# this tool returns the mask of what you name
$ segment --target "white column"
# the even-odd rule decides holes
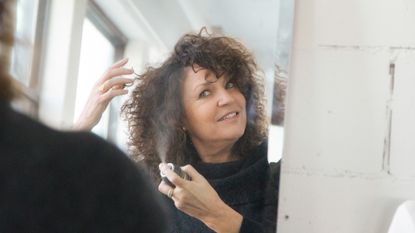
[[[296,4],[292,61],[289,74],[288,93],[285,133],[285,143],[279,206],[278,233],[304,232],[313,233],[386,233],[395,210],[402,201],[408,199],[415,199],[415,121],[415,16],[415,1],[373,0],[297,0]]]

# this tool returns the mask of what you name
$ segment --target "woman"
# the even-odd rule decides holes
[[[136,160],[144,162],[150,173],[159,185],[159,191],[170,198],[170,207],[173,220],[170,232],[274,232],[275,228],[279,174],[279,165],[267,163],[266,135],[267,129],[263,97],[263,88],[257,76],[257,67],[253,57],[242,44],[231,38],[206,35],[202,31],[197,34],[186,34],[178,41],[172,54],[160,67],[150,68],[143,74],[139,76],[139,82],[132,92],[131,96],[121,109],[129,124],[130,153]],[[82,119],[78,124],[78,128],[89,129],[99,120],[100,114],[113,96],[124,94],[123,86],[132,81],[114,76],[130,74],[134,71],[122,67],[128,61],[122,60],[111,68],[97,84],[96,88],[101,90],[92,94]],[[165,162],[171,162],[180,166],[193,179],[185,180],[167,168]],[[159,171],[164,173],[171,182],[170,184],[160,180]]]

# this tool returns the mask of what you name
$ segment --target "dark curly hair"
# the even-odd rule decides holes
[[[12,81],[11,77],[8,72],[9,71],[11,50],[13,45],[14,38],[15,18],[15,6],[16,2],[13,0],[0,0],[0,63],[0,100],[10,100],[14,94],[12,85]]]
[[[191,163],[200,160],[188,134],[182,129],[184,114],[181,91],[181,83],[184,77],[184,68],[191,66],[196,73],[199,68],[207,69],[215,73],[216,77],[220,77],[225,74],[232,78],[246,99],[247,119],[247,124],[244,134],[235,144],[232,149],[233,154],[242,157],[247,156],[252,149],[265,140],[267,133],[267,124],[266,120],[263,93],[263,84],[258,75],[257,65],[251,53],[239,42],[232,38],[221,36],[212,36],[203,27],[198,34],[185,34],[177,43],[171,56],[158,68],[149,67],[144,74],[140,75],[140,81],[133,91],[131,96],[122,107],[123,116],[128,121],[129,137],[129,151],[134,160],[143,161],[156,182],[159,181],[159,175],[158,165],[161,161],[174,163],[180,165]]]

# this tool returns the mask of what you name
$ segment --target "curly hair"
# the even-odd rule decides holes
[[[13,43],[14,39],[15,17],[15,0],[1,0],[0,3],[0,88],[0,100],[10,100],[14,95],[11,76],[9,74],[10,56]]]
[[[265,140],[267,133],[267,124],[265,112],[265,103],[263,95],[263,85],[253,55],[239,42],[233,38],[221,36],[214,36],[208,33],[204,27],[196,34],[185,34],[177,43],[171,56],[158,68],[150,67],[139,77],[140,81],[132,92],[132,94],[122,107],[123,118],[128,121],[129,139],[129,153],[135,161],[143,161],[156,182],[159,181],[159,175],[158,165],[161,161],[174,163],[178,165],[183,165],[200,160],[189,136],[183,129],[184,110],[182,101],[181,86],[184,76],[184,68],[191,67],[195,70],[201,68],[211,70],[218,78],[225,74],[232,78],[246,99],[247,123],[245,131],[232,148],[232,153],[241,157],[247,156],[252,149]]]

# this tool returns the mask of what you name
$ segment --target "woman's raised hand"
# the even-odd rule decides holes
[[[123,75],[130,75],[135,72],[131,69],[124,68],[124,65],[127,64],[128,60],[126,57],[111,66],[102,76],[97,82],[94,86],[92,90],[85,106],[83,110],[73,128],[77,130],[83,130],[90,131],[99,121],[103,113],[107,107],[110,102],[114,97],[124,95],[128,93],[128,90],[125,89],[125,86],[131,84],[134,80],[130,78],[124,78]]]
[[[162,163],[159,167],[161,171],[165,174],[170,182],[176,186],[174,188],[168,185],[166,182],[162,181],[158,187],[160,192],[171,198],[178,209],[193,217],[197,218],[206,224],[210,228],[216,232],[220,233],[225,232],[230,233],[239,232],[242,222],[242,216],[237,212],[223,202],[217,193],[204,177],[195,170],[191,165],[187,165],[181,168],[193,179],[191,181],[183,179],[174,172],[168,168],[166,164]]]

